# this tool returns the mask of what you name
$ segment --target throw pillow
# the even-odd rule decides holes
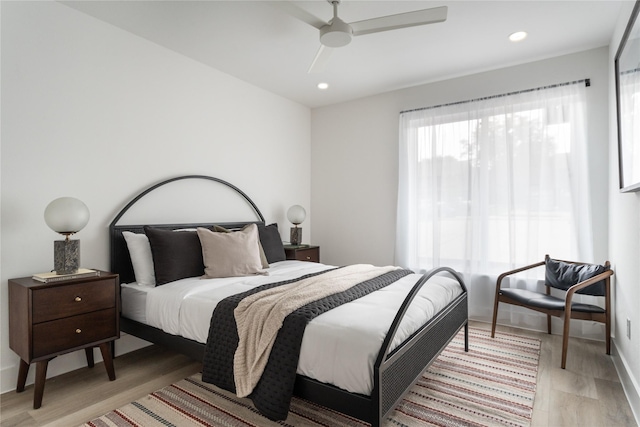
[[[150,286],[155,286],[156,284],[152,254],[148,237],[144,234],[135,233],[124,230],[122,234],[126,242],[129,252],[133,268],[136,281],[139,285]]]
[[[286,257],[282,241],[278,229],[277,222],[269,225],[259,225],[258,228],[260,240],[265,253],[266,258],[269,264],[280,261],[286,260]]]
[[[205,228],[197,228],[197,234],[200,239],[205,267],[205,273],[203,278],[217,278],[247,276],[265,273],[262,269],[258,246],[258,232],[255,224],[251,224],[240,231],[229,233],[214,232]]]
[[[152,255],[157,286],[170,282],[184,278],[201,276],[204,272],[204,265],[202,257],[202,250],[197,232],[191,231],[174,231],[155,228],[145,225],[144,230],[149,240]]]
[[[574,264],[552,259],[547,256],[545,260],[545,279],[547,284],[555,288],[565,290],[574,285],[604,272],[608,269],[603,266],[592,264]],[[605,296],[605,285],[603,280],[580,290],[576,293],[598,296]]]
[[[260,241],[258,241],[259,251],[262,267],[263,268],[269,268],[269,264],[265,255],[264,250]],[[213,231],[226,233],[235,232],[232,230],[226,229],[226,228],[218,225],[214,225],[213,227]],[[244,227],[243,226],[243,230],[247,228],[249,226],[248,225]]]

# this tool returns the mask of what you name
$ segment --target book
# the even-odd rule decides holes
[[[90,277],[99,276],[99,271],[84,268],[80,268],[76,273],[66,274],[58,274],[55,272],[40,273],[32,275],[32,279],[45,283],[49,283],[67,280]]]

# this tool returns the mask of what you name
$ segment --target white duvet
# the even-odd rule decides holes
[[[317,317],[308,324],[303,339],[297,373],[337,386],[350,392],[370,395],[373,385],[373,365],[386,334],[403,300],[421,275],[411,274],[380,290],[331,310]],[[156,287],[145,287],[134,284],[123,284],[123,315],[148,324],[171,334],[182,336],[206,344],[211,315],[218,302],[228,296],[268,283],[276,282],[331,268],[327,265],[297,261],[283,261],[271,264],[268,276],[260,276],[214,279],[188,278]],[[407,312],[391,347],[399,344],[462,292],[458,282],[448,276],[436,276],[425,284]],[[145,304],[143,318],[140,304]],[[129,317],[128,312],[138,314]]]

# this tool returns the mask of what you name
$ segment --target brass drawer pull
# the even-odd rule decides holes
[[[83,299],[79,296],[76,296],[75,299],[76,302],[81,302],[82,300]]]
[[[75,330],[76,334],[79,334],[83,331],[79,328]]]
[[[309,260],[312,258],[309,256],[307,256],[306,259]]]

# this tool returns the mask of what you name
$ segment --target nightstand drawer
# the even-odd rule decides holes
[[[311,248],[307,249],[297,249],[294,256],[296,260],[314,262],[319,262],[319,252],[318,248]]]
[[[108,309],[33,325],[33,359],[61,352],[95,342],[118,338],[115,307]]]
[[[116,288],[113,283],[113,279],[107,279],[63,286],[40,289],[34,289],[33,294],[33,323],[38,323],[112,307],[116,306]]]
[[[115,319],[116,313],[114,308],[97,311],[90,313],[33,325],[33,358],[54,354],[60,352],[65,352],[71,349],[99,341],[103,341],[109,338],[116,339],[118,334]]]

